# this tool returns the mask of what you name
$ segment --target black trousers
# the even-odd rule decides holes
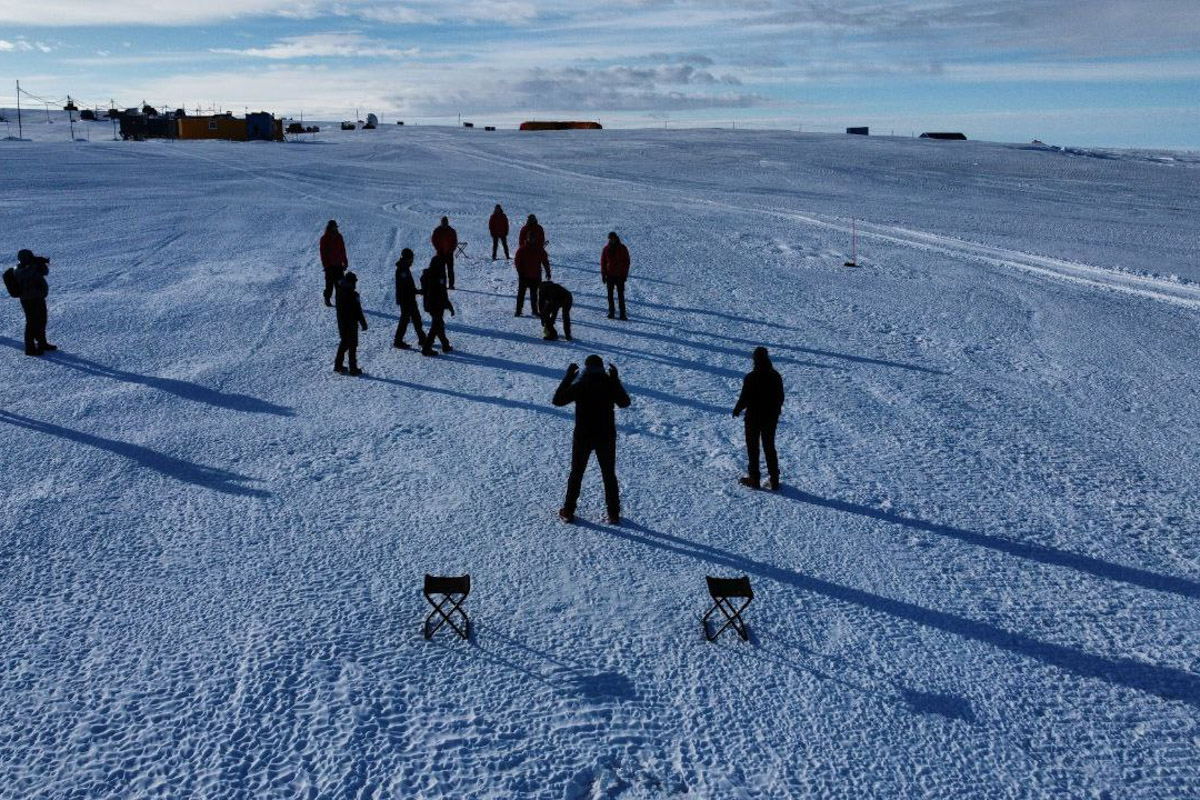
[[[47,308],[45,299],[21,299],[21,303],[25,317],[24,345],[27,353],[37,352],[41,351],[47,342],[46,329],[48,318]]]
[[[592,452],[594,452],[601,471],[604,485],[607,510],[610,516],[616,517],[620,515],[619,487],[616,472],[616,439],[614,435],[610,437],[596,438],[576,436],[573,441],[571,466],[564,505],[564,510],[574,515],[581,489],[583,476]]]
[[[500,237],[496,236],[492,236],[492,259],[495,260],[497,256],[497,249],[498,245],[502,244],[504,253],[506,259],[510,258],[507,242],[507,236]]]
[[[340,340],[335,362],[335,366],[339,368],[343,366],[345,357],[348,353],[349,359],[349,367],[352,371],[357,369],[358,326],[351,328],[345,328],[339,329]]]
[[[398,325],[394,339],[394,343],[398,344],[403,340],[409,325],[411,324],[416,335],[419,346],[425,349],[427,341],[422,320],[417,304],[415,299],[406,301],[400,304],[401,311]]]
[[[611,319],[615,313],[614,302],[614,287],[619,299],[619,306],[620,316],[623,320],[627,317],[625,299],[625,278],[610,278],[606,280],[607,287],[608,315]]]
[[[327,302],[332,298],[336,285],[344,275],[344,268],[338,267],[324,267],[325,283],[324,298]]]
[[[745,433],[748,461],[748,477],[757,482],[760,478],[759,448],[761,440],[762,449],[766,459],[768,475],[776,481],[779,477],[779,467],[775,442],[778,418],[754,419],[747,415],[745,422]]]
[[[426,339],[426,346],[431,347],[435,339],[439,340],[443,350],[447,349],[450,345],[446,335],[444,316],[444,311],[431,312],[431,318],[430,327]]]
[[[538,293],[541,281],[540,277],[538,278],[526,278],[519,275],[518,292],[516,306],[516,311],[519,315],[523,310],[524,300],[527,289],[529,293],[531,308],[531,313],[538,314]]]
[[[542,323],[545,329],[553,329],[555,324],[559,310],[556,306],[552,308],[548,307],[542,312],[541,317]],[[561,309],[562,313],[564,333],[566,339],[572,339],[570,315],[571,304],[564,304]]]
[[[446,287],[452,290],[455,286],[454,257],[454,251],[442,256],[445,266]]]

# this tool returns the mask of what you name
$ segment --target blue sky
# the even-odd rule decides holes
[[[598,119],[610,126],[733,125],[833,131],[861,123],[885,134],[949,128],[983,139],[1137,147],[1200,148],[1200,0],[723,0],[618,0],[602,3],[567,0],[199,0],[187,1],[3,0],[0,4],[0,105],[13,105],[13,82],[46,97],[76,96],[83,103],[219,105],[237,110],[248,107],[333,120],[353,117],[354,109],[425,123],[454,121],[459,113],[480,124],[555,117]]]

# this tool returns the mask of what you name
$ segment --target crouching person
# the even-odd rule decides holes
[[[572,341],[570,313],[573,302],[573,296],[571,292],[559,284],[548,280],[541,283],[537,297],[540,315],[543,326],[543,339],[550,341],[557,340],[558,336],[555,324],[558,315],[561,309],[563,321],[564,336],[567,341]]]

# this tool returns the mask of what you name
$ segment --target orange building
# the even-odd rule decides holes
[[[178,119],[178,135],[180,139],[202,140],[257,141],[283,141],[283,128],[281,120],[276,120],[268,113],[260,113],[248,114],[246,118],[236,118],[231,114],[225,114],[212,116],[182,117]]]

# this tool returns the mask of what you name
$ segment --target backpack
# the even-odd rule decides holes
[[[5,288],[11,297],[18,298],[21,296],[21,287],[14,268],[11,267],[3,272],[3,281]]]

